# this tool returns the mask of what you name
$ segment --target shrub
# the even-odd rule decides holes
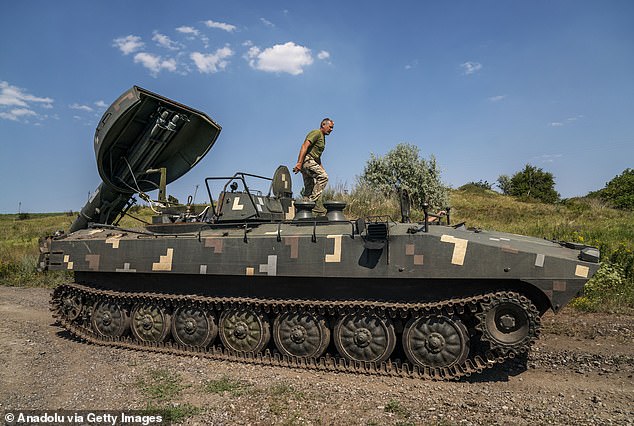
[[[477,182],[472,181],[463,185],[458,188],[459,190],[468,191],[488,191],[492,190],[493,184],[485,180],[485,181],[480,180]]]
[[[634,210],[634,169],[627,168],[620,174],[607,183],[605,188],[599,191],[598,190],[600,198],[608,202],[616,208],[621,209]]]
[[[527,164],[523,170],[516,173],[510,178],[506,175],[501,175],[498,179],[498,185],[504,194],[515,196],[527,200],[536,200],[552,204],[559,200],[559,194],[554,190],[555,183],[552,173],[545,172],[540,168]]]
[[[428,203],[432,209],[446,208],[448,201],[448,188],[440,181],[440,171],[433,155],[427,160],[420,158],[418,146],[405,143],[400,143],[384,156],[371,155],[365,166],[363,173],[359,179],[359,183],[378,190],[386,195],[396,194],[400,188],[408,190],[414,208],[422,208],[424,203]]]
[[[606,306],[619,306],[624,300],[626,296],[626,290],[624,275],[622,268],[617,264],[605,262],[593,277],[584,287],[584,296],[573,301],[573,306],[582,310],[591,311],[599,311],[604,310]]]

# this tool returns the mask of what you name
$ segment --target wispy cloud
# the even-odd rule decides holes
[[[275,24],[274,24],[270,21],[264,18],[260,18],[260,20],[264,25],[268,27],[273,28],[275,27]]]
[[[153,35],[152,40],[156,42],[160,46],[170,50],[178,50],[183,46],[175,41],[171,40],[168,36],[155,31]]]
[[[24,118],[31,116],[37,116],[36,112],[27,108],[15,108],[8,111],[4,111],[0,112],[0,118],[9,120],[14,121],[19,121]]]
[[[493,96],[488,98],[489,101],[494,102],[499,102],[505,99],[506,99],[507,95],[496,95],[498,96]]]
[[[124,55],[127,55],[138,51],[143,48],[145,44],[141,41],[141,37],[133,35],[127,35],[129,36],[120,37],[113,40],[113,46],[119,48]]]
[[[194,40],[199,39],[203,44],[206,49],[209,44],[209,39],[206,35],[202,34],[199,30],[191,26],[182,26],[177,28],[176,27],[176,31],[180,33],[185,35],[188,40]]]
[[[29,94],[25,90],[15,86],[10,85],[7,81],[0,81],[0,106],[16,106],[25,107],[30,103],[36,103],[41,104],[44,106],[49,106],[55,101],[51,98],[47,97],[40,97]]]
[[[69,106],[70,109],[84,111],[89,112],[93,111],[93,108],[87,105],[80,104],[76,103],[74,103],[70,105]]]
[[[328,51],[322,50],[317,54],[317,58],[321,60],[325,60],[330,58],[330,54]]]
[[[199,35],[199,31],[196,29],[190,26],[182,26],[177,28],[176,27],[176,31],[187,35],[197,36]]]
[[[413,61],[405,65],[404,68],[405,70],[409,70],[414,68],[418,66],[418,60],[413,60]]]
[[[172,58],[164,59],[161,56],[145,52],[139,52],[134,57],[134,62],[139,63],[150,71],[151,75],[155,76],[162,70],[166,70],[171,72],[175,72],[177,67],[176,60]]]
[[[227,23],[217,22],[212,20],[208,20],[203,23],[209,28],[214,28],[223,30],[228,32],[232,32],[236,30],[236,26]]]
[[[40,97],[29,94],[27,90],[14,86],[5,81],[0,81],[0,119],[25,122],[29,122],[28,117],[42,119],[48,116],[37,113],[34,109],[37,107],[50,109],[53,105],[54,99],[47,97]]]
[[[219,49],[215,52],[211,54],[206,54],[199,52],[194,52],[190,54],[190,57],[194,62],[199,72],[207,74],[217,72],[225,69],[229,62],[225,59],[233,55],[233,51],[227,46]]]
[[[263,50],[254,46],[249,49],[246,55],[246,58],[252,68],[262,71],[278,73],[282,72],[294,75],[302,74],[305,68],[313,63],[313,58],[309,48],[290,42],[286,42],[288,43],[275,45]]]
[[[483,66],[480,63],[468,61],[463,63],[459,66],[463,69],[463,73],[466,75],[470,75],[475,73],[481,70]]]
[[[547,163],[553,163],[555,162],[559,159],[563,157],[563,154],[542,154],[542,155],[534,157],[533,158],[536,162]]]
[[[548,125],[550,127],[561,127],[573,124],[584,117],[583,115],[578,115],[570,117],[569,117],[564,120],[550,122]]]
[[[103,100],[99,100],[95,102],[94,103],[94,104],[96,107],[101,109],[106,108],[108,107],[108,103],[107,105]]]

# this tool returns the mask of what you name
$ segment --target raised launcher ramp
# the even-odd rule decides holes
[[[173,182],[194,167],[209,151],[219,136],[221,127],[205,114],[201,112],[139,87],[135,86],[121,95],[107,110],[99,122],[95,132],[94,147],[98,170],[103,181],[83,208],[70,228],[70,232],[86,228],[89,223],[111,224],[131,206],[130,200],[133,194],[159,189],[161,176],[156,170],[166,168],[166,184]]]

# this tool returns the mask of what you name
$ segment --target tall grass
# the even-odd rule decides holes
[[[634,311],[634,212],[609,208],[596,199],[584,198],[571,199],[555,204],[548,204],[524,202],[479,187],[461,190],[453,190],[450,195],[451,217],[453,223],[466,222],[468,227],[482,228],[551,239],[582,243],[598,247],[602,255],[602,267],[586,286],[586,295],[572,304],[580,309],[594,311]],[[71,278],[67,273],[38,273],[35,268],[39,254],[38,241],[40,237],[50,235],[59,229],[68,229],[75,216],[61,213],[53,214],[30,215],[24,220],[19,220],[18,215],[0,215],[0,283],[4,285],[52,287]],[[332,189],[328,189],[324,194],[325,199],[333,199],[347,202],[345,213],[348,218],[376,216],[388,216],[395,220],[400,220],[400,207],[396,197],[386,196],[361,185],[348,190],[340,185]],[[149,222],[152,213],[148,208],[135,209],[134,215]],[[126,216],[120,226],[129,227],[139,226],[139,222]],[[413,221],[420,221],[424,216],[422,211],[412,209],[411,216]]]
[[[54,287],[61,283],[70,281],[73,276],[69,273],[61,271],[42,273],[37,271],[37,264],[39,256],[39,242],[40,238],[52,235],[57,231],[68,230],[77,214],[69,213],[52,213],[48,214],[16,214],[0,215],[0,285],[35,287]],[[140,223],[126,216],[122,221],[121,226],[136,226]],[[151,214],[150,209],[142,209],[135,214],[147,221]]]

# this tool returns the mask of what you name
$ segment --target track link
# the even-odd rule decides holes
[[[452,299],[434,303],[398,303],[362,301],[271,300],[248,298],[232,298],[146,293],[119,292],[92,288],[76,283],[60,285],[52,292],[51,309],[59,324],[77,338],[93,344],[128,349],[187,356],[194,355],[214,360],[238,362],[258,365],[277,366],[331,372],[338,372],[435,380],[450,380],[477,374],[521,353],[526,352],[535,341],[539,333],[540,318],[534,305],[526,298],[515,292],[496,292],[473,297]],[[304,358],[282,355],[275,350],[267,349],[260,353],[238,352],[231,351],[217,344],[212,344],[204,348],[181,345],[172,341],[153,343],[139,341],[128,335],[117,337],[103,336],[92,329],[90,322],[93,307],[103,301],[113,302],[125,307],[141,303],[151,303],[174,310],[180,307],[191,306],[221,312],[226,309],[247,307],[258,309],[268,314],[301,311],[334,316],[361,312],[384,316],[396,320],[422,316],[449,316],[458,315],[475,321],[474,331],[480,341],[477,349],[462,363],[447,367],[421,367],[397,360],[390,360],[378,364],[374,362],[352,362],[337,355],[328,354],[318,358]],[[517,344],[501,344],[491,337],[482,321],[487,309],[492,304],[510,301],[519,305],[527,312],[530,334]],[[79,300],[81,304],[80,313],[75,307],[69,311],[66,300]]]

